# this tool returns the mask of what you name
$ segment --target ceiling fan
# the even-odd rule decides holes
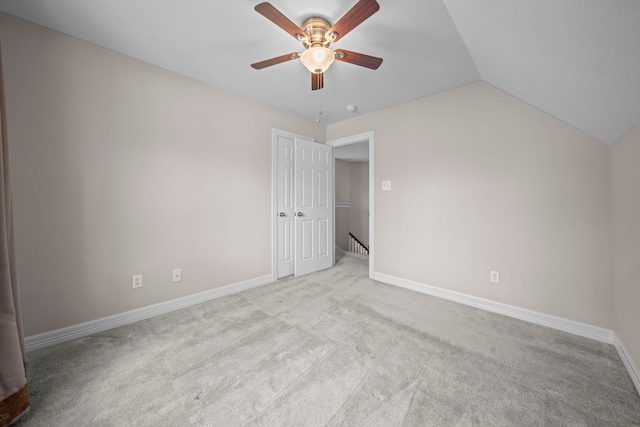
[[[376,0],[359,0],[349,11],[332,26],[327,20],[319,17],[311,17],[302,24],[302,28],[294,23],[267,1],[256,5],[255,10],[274,23],[298,40],[304,45],[305,49],[302,53],[294,52],[252,64],[253,69],[260,69],[299,58],[311,73],[312,81],[312,90],[322,89],[324,85],[324,73],[335,60],[341,61],[369,68],[375,70],[381,65],[384,59],[342,49],[331,51],[328,47],[331,43],[336,42],[379,10],[380,7]]]

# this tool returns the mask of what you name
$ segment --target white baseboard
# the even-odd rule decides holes
[[[485,310],[559,330],[614,345],[614,334],[612,330],[541,313],[460,293],[384,274],[375,273],[374,279],[381,282],[409,289],[418,292],[427,294]]]
[[[159,315],[246,290],[268,284],[273,283],[271,274],[264,276],[210,290],[141,308],[75,325],[40,334],[30,336],[25,338],[25,350],[28,352],[84,337],[89,335],[132,323]]]
[[[634,363],[631,357],[620,339],[617,334],[614,334],[615,340],[614,345],[620,358],[628,372],[639,396],[640,396],[640,371]]]
[[[495,313],[501,314],[544,326],[614,345],[616,350],[626,369],[639,395],[640,395],[640,371],[634,363],[632,358],[615,332],[609,329],[594,326],[513,306],[484,299],[453,291],[448,290],[380,273],[374,273],[374,280],[396,286],[431,295]]]
[[[476,297],[376,272],[373,279],[377,281],[449,300],[488,311],[504,315],[614,345],[640,396],[640,372],[618,336],[611,330],[569,320]],[[73,340],[156,316],[218,298],[268,284],[273,283],[271,274],[161,303],[44,333],[31,336],[25,338],[25,348],[28,352]]]

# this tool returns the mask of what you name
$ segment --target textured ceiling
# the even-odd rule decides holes
[[[296,60],[257,71],[248,64],[302,49],[302,44],[252,9],[260,0],[215,1],[211,0],[0,0],[0,10],[36,23],[247,97],[323,123],[332,123],[477,81],[483,80],[559,118],[606,143],[613,142],[640,119],[640,0],[407,0],[403,1],[379,0],[381,10],[332,46],[385,58],[383,64],[375,71],[341,62],[334,63],[326,73],[324,90],[311,92],[309,72]],[[310,15],[323,17],[333,23],[355,4],[356,0],[270,0],[274,6],[300,26]],[[356,112],[346,111],[347,104],[357,104]]]

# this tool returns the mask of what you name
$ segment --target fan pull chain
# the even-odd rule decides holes
[[[317,123],[321,122],[320,121],[320,117],[322,114],[321,101],[320,97],[320,93],[318,91],[318,116],[316,122]]]

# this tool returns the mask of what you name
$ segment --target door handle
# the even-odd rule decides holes
[[[283,212],[280,212],[279,215],[280,217],[284,217],[287,215]]]
[[[303,214],[302,212],[297,212],[297,214],[296,215],[300,217],[304,215]]]

